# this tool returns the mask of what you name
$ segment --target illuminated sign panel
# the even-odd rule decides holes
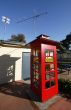
[[[45,60],[45,62],[53,62],[53,57],[46,57]]]

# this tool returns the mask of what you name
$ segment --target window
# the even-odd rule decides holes
[[[35,88],[38,88],[39,86],[39,82],[40,72],[40,68],[39,55],[39,50],[33,50],[33,55],[32,59],[33,61],[32,65],[33,69],[32,67],[33,73],[32,71],[33,77],[33,83]]]
[[[45,88],[47,89],[55,85],[55,74],[54,61],[54,51],[52,50],[47,50],[46,48],[45,53]]]
[[[45,60],[46,64],[48,62],[53,62],[53,61],[54,57],[53,59],[54,52],[51,50],[45,50]]]

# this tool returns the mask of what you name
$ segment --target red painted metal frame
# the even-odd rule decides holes
[[[44,43],[44,44],[39,40],[37,38],[37,40],[31,43],[31,68],[30,66],[31,70],[31,75],[30,73],[31,77],[31,88],[34,93],[38,96],[40,96],[38,97],[42,100],[40,101],[45,101],[49,99],[58,93],[58,79],[57,70],[57,66],[56,51],[56,46],[52,45],[48,45]],[[55,85],[50,88],[46,89],[48,88],[45,88],[45,82],[46,84],[45,75],[45,57],[44,53],[45,49],[53,50],[54,52],[54,64],[55,68],[54,66],[55,76]],[[39,72],[40,76],[39,81],[39,86],[40,84],[39,88],[35,88],[33,82],[32,73],[33,75],[32,65],[33,61],[32,63],[33,53],[33,49],[38,49],[40,53],[40,60],[39,58],[40,62],[40,74]]]
[[[33,62],[32,61],[33,57],[32,59],[33,55],[33,51],[34,49],[38,49],[39,51],[39,53],[41,49],[40,46],[41,45],[38,45],[34,43],[36,45],[32,45],[31,48],[31,65],[30,63],[31,67],[29,68],[31,68],[30,72],[31,80],[31,88],[34,93],[38,96],[40,97],[40,100],[42,95],[41,92],[41,77],[39,79],[39,85],[40,85],[38,89],[34,87],[32,76],[33,72],[32,65]],[[41,75],[41,69],[39,75],[40,73],[40,77]],[[41,52],[40,54],[40,58],[41,56]],[[41,60],[41,59],[42,58],[38,59]]]
[[[58,78],[57,69],[57,65],[56,52],[56,46],[47,45],[45,44],[41,44],[41,73],[42,77],[41,75],[42,79],[41,77],[42,81],[42,95],[41,100],[44,101],[50,99],[50,98],[58,93]],[[45,82],[46,84],[45,75],[45,59],[44,61],[45,56],[44,55],[44,50],[46,49],[55,51],[54,52],[54,67],[55,65],[54,69],[55,75],[54,81],[55,79],[55,85],[47,89],[46,87],[45,89]],[[51,79],[50,78],[50,80],[51,80]]]

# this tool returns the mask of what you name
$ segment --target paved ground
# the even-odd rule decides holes
[[[47,104],[45,101],[45,104],[40,103],[38,101],[38,103],[37,105],[37,101],[35,104],[34,102],[28,95],[26,92],[26,90],[29,90],[29,86],[28,82],[24,83],[23,81],[18,81],[20,82],[15,82],[7,84],[1,85],[0,88],[0,110],[71,110],[71,99],[64,98],[62,97],[57,99],[51,100],[48,102],[47,100]],[[43,106],[45,105],[46,107]],[[41,106],[40,108],[39,106]],[[55,100],[57,101],[54,101]],[[38,107],[38,105],[39,104],[39,105]],[[47,109],[44,109],[45,108]]]
[[[47,110],[71,110],[71,100],[65,99],[67,98],[63,98],[57,101],[57,102],[52,104],[51,106],[46,109]]]
[[[57,95],[51,98],[52,98],[45,102],[39,102],[39,101],[35,101],[33,100],[33,101],[39,107],[39,110],[71,110],[71,100],[70,97],[68,97],[66,98],[66,96],[62,96],[62,95]],[[30,92],[29,92],[30,93]],[[32,96],[31,96],[32,97]],[[32,99],[33,99],[33,98]]]
[[[11,83],[0,86],[0,110],[38,110],[38,108],[30,99],[27,95],[25,91],[26,87],[27,89],[29,85],[23,84],[25,83],[17,82],[13,82],[15,83]]]
[[[60,78],[67,79],[71,80],[71,70],[70,70],[68,75],[68,70],[64,70],[63,68],[63,70],[59,72],[58,77]]]

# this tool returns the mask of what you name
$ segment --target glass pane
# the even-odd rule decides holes
[[[46,73],[45,78],[47,80],[51,79],[50,78],[50,73]]]
[[[49,51],[47,50],[45,50],[45,56],[49,56]]]
[[[35,71],[33,71],[32,77],[34,80],[35,76]]]
[[[33,81],[35,82],[36,81],[34,77]]]
[[[50,64],[50,69],[53,70],[54,70],[54,64]]]
[[[39,57],[34,57],[33,59],[33,63],[38,62],[39,62]]]
[[[51,82],[51,86],[54,86],[55,85],[55,81],[53,79]]]
[[[33,67],[33,77],[39,79],[39,65],[34,64]]]
[[[39,75],[40,74],[36,73],[36,79],[39,79]]]
[[[39,64],[36,63],[36,69],[39,70]]]
[[[35,54],[35,50],[33,50],[33,56],[37,55]]]
[[[53,51],[50,51],[50,56],[53,56]]]
[[[36,52],[35,56],[39,56],[39,51],[37,49]]]
[[[45,83],[45,88],[50,88],[50,81],[49,81]]]
[[[33,50],[33,56],[39,56],[39,51],[37,50]]]
[[[46,72],[50,70],[50,64],[46,64],[45,69]]]
[[[33,49],[33,54],[32,59],[33,63],[32,61],[32,72],[33,84],[35,88],[36,86],[36,89],[39,85],[39,76],[40,68],[39,55],[39,51],[40,50],[36,49],[34,51]]]
[[[37,89],[39,86],[39,84],[37,80],[35,80],[34,85]]]
[[[50,72],[50,77],[53,78],[55,77],[55,73],[54,72]]]
[[[35,64],[33,64],[33,71],[35,68]]]

